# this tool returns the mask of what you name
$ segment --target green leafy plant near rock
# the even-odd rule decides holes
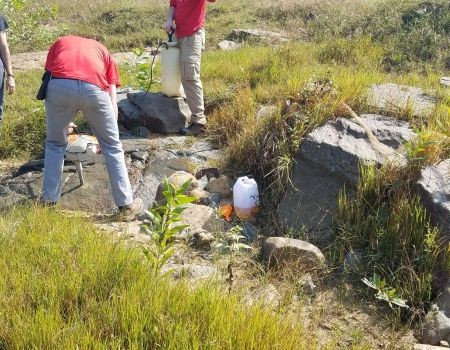
[[[166,179],[165,177],[162,184],[163,188],[162,193],[165,199],[165,204],[146,211],[147,215],[152,224],[143,226],[146,233],[151,237],[151,243],[143,247],[144,254],[151,266],[154,274],[158,275],[161,269],[174,252],[174,239],[177,234],[189,227],[190,225],[180,224],[182,212],[186,209],[185,205],[196,200],[195,197],[185,195],[191,183],[190,179],[177,188]]]
[[[344,263],[349,252],[357,255],[358,262],[350,267],[351,272],[377,291],[378,298],[386,301],[391,305],[409,306],[408,310],[405,309],[403,314],[412,317],[422,316],[435,295],[433,279],[438,269],[448,265],[447,246],[440,241],[438,228],[432,226],[426,211],[415,194],[408,170],[389,167],[378,169],[372,166],[362,166],[360,170],[361,177],[354,196],[342,192],[339,198],[339,211],[335,222],[336,244],[340,264]]]

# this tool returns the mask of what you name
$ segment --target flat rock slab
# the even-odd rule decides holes
[[[424,168],[421,172],[421,176],[417,183],[418,190],[421,197],[422,202],[431,216],[432,221],[441,228],[441,232],[444,234],[448,241],[450,241],[450,158],[436,165]]]
[[[388,161],[386,156],[376,151],[368,139],[365,130],[351,119],[337,118],[312,131],[306,138],[296,156],[296,164],[292,177],[293,186],[286,194],[280,203],[278,213],[281,223],[288,229],[305,230],[310,238],[325,241],[330,239],[332,219],[337,207],[337,199],[339,191],[345,188],[350,191],[357,183],[359,179],[359,163],[365,163],[381,165]],[[392,150],[397,150],[403,142],[411,139],[416,136],[413,130],[407,122],[392,118],[376,115],[362,115],[361,119],[372,132],[378,141]]]
[[[121,140],[125,151],[130,181],[133,189],[134,196],[142,198],[146,209],[153,206],[158,187],[165,176],[168,177],[178,170],[192,171],[207,167],[210,160],[216,160],[220,155],[220,151],[208,142],[199,138],[187,138],[183,136],[163,136],[159,134],[152,134],[150,138],[129,137]],[[65,166],[62,180],[63,182],[61,204],[62,209],[90,212],[94,213],[111,214],[116,210],[111,194],[108,175],[104,164],[98,163],[84,167],[85,186],[80,186],[79,178],[73,166]],[[23,202],[39,198],[42,190],[43,172],[43,161],[33,161],[21,168],[19,175],[11,174],[5,175],[0,181],[0,211]],[[136,152],[142,152],[142,161],[137,162],[132,160],[132,154],[136,156]]]
[[[415,116],[428,116],[433,112],[436,107],[437,102],[436,98],[425,93],[425,91],[419,88],[399,85],[391,83],[386,84],[372,85],[368,92],[368,105],[370,107],[378,112],[397,115],[400,113],[409,113]]]

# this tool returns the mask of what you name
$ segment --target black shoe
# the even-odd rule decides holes
[[[195,136],[204,133],[206,128],[206,125],[203,124],[191,123],[188,127],[184,128],[181,129],[180,132],[182,135],[189,136]]]

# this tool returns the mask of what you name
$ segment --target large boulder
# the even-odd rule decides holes
[[[386,84],[372,85],[368,93],[368,105],[373,109],[379,112],[396,115],[400,113],[409,113],[415,116],[428,116],[432,113],[436,106],[437,102],[436,98],[425,93],[425,91],[419,88],[399,85],[391,83]]]
[[[450,241],[450,183],[449,179],[450,173],[450,158],[436,165],[424,168],[421,172],[421,176],[417,183],[418,190],[421,200],[431,217],[433,223],[439,226],[447,241]]]
[[[323,253],[316,246],[304,241],[283,237],[269,237],[263,244],[261,254],[262,252],[262,258],[272,267],[281,267],[285,266],[300,267],[304,270],[311,270],[323,267],[325,260]]]
[[[284,36],[286,34],[266,30],[260,29],[235,29],[228,35],[227,40],[233,41],[239,43],[246,42],[250,42],[270,44],[284,43],[290,40]]]
[[[185,125],[186,121],[190,116],[190,110],[183,98],[175,98],[167,97],[159,93],[130,92],[127,96],[129,98],[121,100],[118,104],[119,110],[119,120],[123,125],[129,129],[136,127],[143,126],[147,127],[152,132],[165,134],[170,133],[178,133]]]
[[[337,208],[337,198],[340,190],[353,188],[359,180],[359,163],[369,163],[379,165],[383,164],[388,160],[386,156],[375,149],[369,140],[363,128],[352,120],[343,118],[337,118],[316,129],[307,136],[296,156],[296,164],[292,178],[293,188],[287,191],[278,208],[278,216],[285,229],[305,230],[310,237],[319,241],[327,240],[330,236],[333,216]],[[361,119],[372,132],[379,142],[393,151],[399,149],[404,141],[412,139],[416,134],[407,122],[378,115],[362,115]]]

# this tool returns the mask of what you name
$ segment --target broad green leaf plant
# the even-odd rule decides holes
[[[143,246],[143,251],[145,256],[149,261],[152,268],[152,272],[156,275],[160,274],[161,269],[174,252],[174,237],[179,233],[190,226],[185,224],[180,224],[182,212],[186,209],[186,204],[193,202],[197,198],[185,195],[191,183],[190,179],[177,188],[169,182],[167,178],[163,179],[163,195],[166,201],[165,205],[158,206],[152,209],[145,211],[151,223],[150,225],[143,225],[145,233],[150,236],[151,242],[147,245]]]

